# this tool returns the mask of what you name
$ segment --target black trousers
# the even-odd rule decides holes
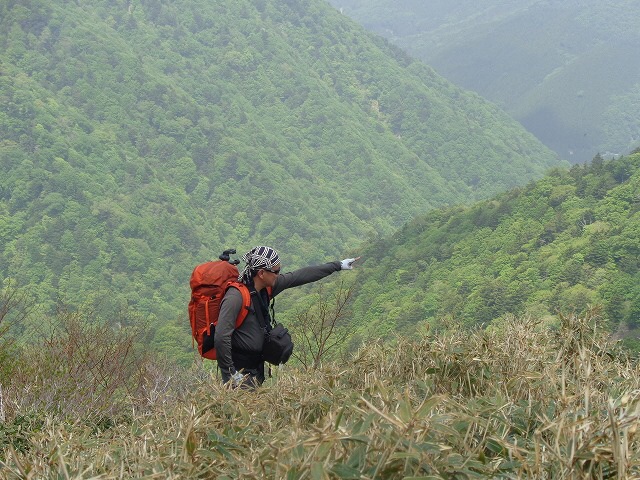
[[[261,357],[241,352],[232,352],[232,356],[236,370],[244,375],[248,376],[243,383],[242,388],[254,389],[262,384],[265,380],[265,364]],[[222,380],[224,384],[231,380],[231,373],[222,371]]]

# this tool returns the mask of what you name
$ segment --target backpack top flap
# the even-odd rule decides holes
[[[236,266],[226,261],[211,261],[196,266],[192,273],[190,281],[190,286],[193,294],[199,294],[202,289],[209,289],[213,287],[223,287],[230,281],[236,281],[239,274],[238,270]]]

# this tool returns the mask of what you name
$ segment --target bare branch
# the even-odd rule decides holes
[[[0,323],[1,323],[10,316],[13,322],[18,323],[22,322],[31,313],[34,308],[33,302],[29,302],[30,298],[26,291],[22,291],[15,287],[10,280],[9,280],[4,288],[0,292]]]
[[[343,321],[348,303],[352,295],[352,287],[346,288],[343,282],[334,294],[324,297],[321,289],[318,295],[318,301],[315,305],[297,313],[295,328],[296,337],[303,343],[294,352],[294,357],[306,368],[317,369],[329,353],[339,348],[349,336],[347,332],[350,328]]]

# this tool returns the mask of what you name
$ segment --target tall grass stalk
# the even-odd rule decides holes
[[[349,363],[326,362],[316,370],[286,368],[276,370],[276,376],[255,392],[226,389],[215,376],[198,369],[182,374],[191,380],[190,389],[181,382],[149,382],[149,385],[170,385],[144,399],[130,397],[130,405],[109,416],[109,421],[61,415],[61,410],[41,411],[13,409],[3,428],[0,478],[180,478],[393,479],[410,478],[455,479],[464,478],[613,479],[640,478],[640,448],[637,432],[640,416],[640,372],[637,363],[617,348],[597,326],[597,311],[582,317],[565,317],[556,331],[528,318],[508,319],[500,327],[471,332],[459,330],[366,345],[354,353]],[[6,435],[12,427],[18,436]]]

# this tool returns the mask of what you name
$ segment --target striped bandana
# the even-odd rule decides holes
[[[278,252],[273,248],[266,246],[257,246],[252,249],[241,258],[246,264],[245,268],[239,276],[237,281],[247,284],[251,283],[251,271],[262,269],[271,269],[280,263]]]

